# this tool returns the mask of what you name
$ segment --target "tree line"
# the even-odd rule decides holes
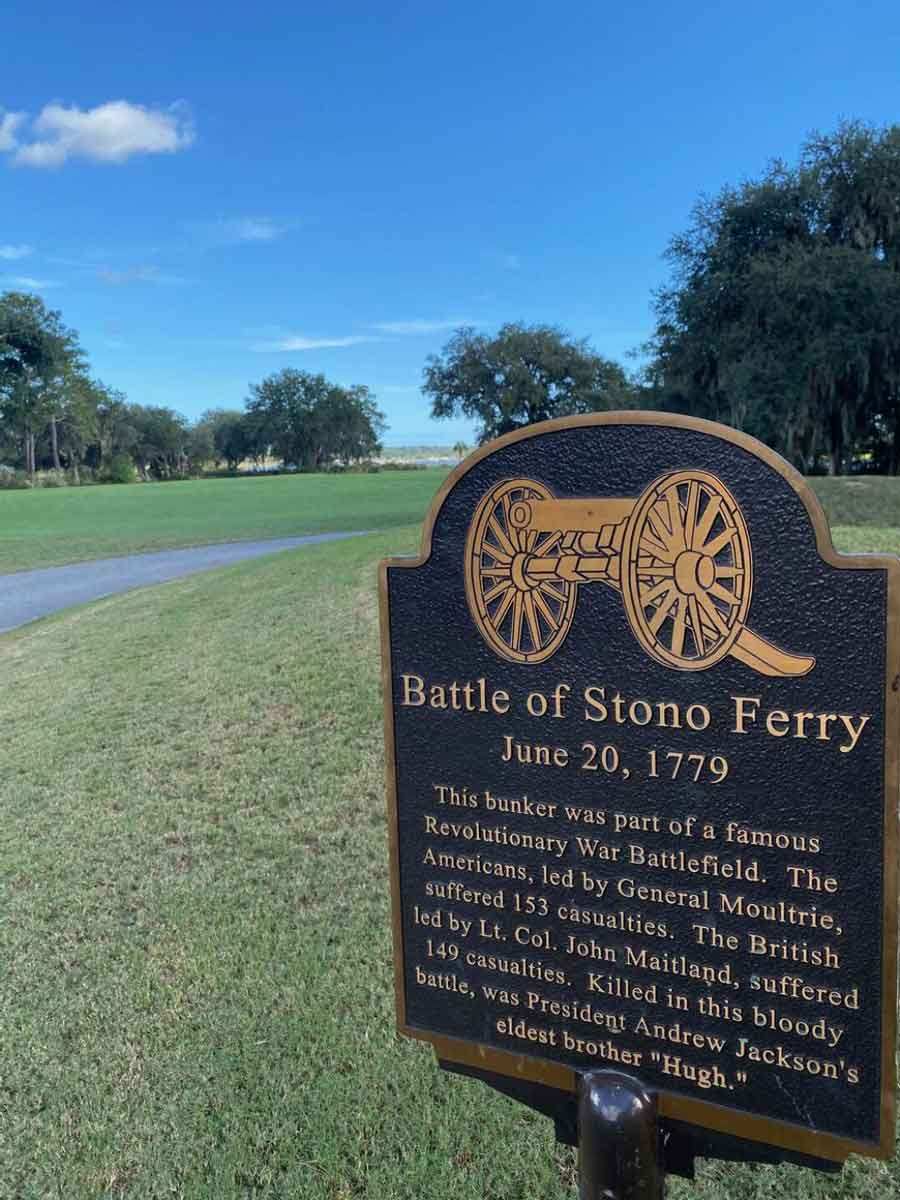
[[[805,473],[823,469],[838,475],[854,464],[896,475],[900,466],[900,125],[879,129],[857,122],[843,122],[834,133],[809,136],[795,165],[774,161],[759,177],[697,201],[688,229],[672,237],[666,251],[673,278],[653,295],[655,328],[649,341],[633,353],[646,364],[631,375],[556,328],[508,324],[493,339],[464,328],[425,367],[423,389],[435,418],[466,416],[477,421],[480,441],[532,422],[573,413],[627,407],[662,409],[721,421],[759,437]]]
[[[77,333],[63,323],[61,313],[48,309],[40,298],[28,293],[8,292],[0,295],[0,471],[33,481],[39,471],[65,472],[71,482],[183,478],[213,466],[235,471],[247,460],[260,464],[274,458],[301,471],[366,460],[379,452],[386,421],[368,388],[361,386],[341,387],[320,376],[288,368],[250,386],[244,410],[209,409],[194,423],[170,407],[133,403],[121,392],[92,377]]]

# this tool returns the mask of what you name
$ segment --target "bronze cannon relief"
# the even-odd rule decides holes
[[[683,470],[663,474],[637,498],[556,498],[542,482],[518,477],[501,481],[482,497],[470,522],[465,551],[466,592],[471,613],[483,638],[499,656],[512,662],[535,663],[549,659],[560,647],[572,626],[579,586],[599,582],[620,593],[631,630],[648,656],[678,671],[706,670],[729,654],[765,676],[804,676],[816,664],[813,657],[786,652],[746,626],[753,585],[752,549],[747,525],[737,501],[721,480],[705,470]]]

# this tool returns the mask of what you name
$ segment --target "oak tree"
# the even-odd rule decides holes
[[[574,340],[556,327],[542,325],[506,324],[492,338],[468,326],[458,329],[439,355],[429,357],[424,370],[423,392],[431,401],[431,416],[438,419],[465,417],[477,422],[480,443],[524,426],[562,416],[627,407],[634,393],[622,367],[594,352],[585,341]]]

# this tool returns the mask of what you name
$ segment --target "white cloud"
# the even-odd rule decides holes
[[[0,122],[0,149],[15,150],[12,161],[16,164],[37,167],[58,167],[73,157],[101,163],[123,163],[134,155],[171,153],[188,148],[194,142],[194,130],[185,106],[181,101],[166,109],[150,108],[123,100],[114,100],[87,110],[53,103],[45,106],[31,125],[32,140],[20,143],[15,136],[25,114],[7,114]],[[4,144],[3,135],[10,117],[15,117]]]
[[[288,232],[289,226],[276,222],[273,218],[266,216],[246,216],[235,218],[223,219],[216,223],[215,228],[226,240],[236,242],[266,242],[275,240]]]
[[[444,319],[440,320],[412,319],[414,320],[375,323],[373,327],[381,332],[400,335],[418,335],[444,331],[472,323],[462,319]]]
[[[158,267],[150,265],[139,266],[119,270],[106,267],[97,268],[97,276],[102,282],[112,286],[121,286],[134,283],[173,284],[183,284],[187,281],[181,277],[162,273]]]
[[[33,248],[25,244],[6,244],[0,246],[0,259],[9,261],[16,260],[29,256],[33,252]]]
[[[267,331],[268,337],[255,343],[251,348],[258,352],[303,351],[347,347],[360,344],[381,342],[385,339],[379,335],[414,336],[449,330],[472,323],[462,319],[412,319],[402,321],[372,323],[370,328],[378,333],[340,336],[310,337],[300,334],[287,334],[271,329]]]
[[[257,343],[251,348],[258,352],[285,351],[303,351],[332,348],[338,348],[379,341],[379,338],[361,335],[355,336],[331,337],[312,338],[300,335],[287,335],[276,340]]]
[[[50,280],[43,280],[28,276],[4,276],[3,281],[4,285],[16,288],[27,290],[41,291],[61,286],[59,282]]]
[[[17,130],[24,121],[26,114],[21,112],[0,111],[0,151],[9,151],[15,149],[18,144],[17,135]]]

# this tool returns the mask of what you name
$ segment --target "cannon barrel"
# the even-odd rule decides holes
[[[509,521],[514,528],[540,532],[601,532],[624,524],[635,507],[635,500],[612,498],[594,499],[590,498],[558,499],[554,498],[546,499],[529,498],[515,501],[510,506]]]
[[[601,553],[588,554],[568,553],[557,556],[532,556],[525,559],[522,565],[522,573],[525,580],[557,579],[572,582],[604,581],[618,587],[620,558],[617,553]]]

